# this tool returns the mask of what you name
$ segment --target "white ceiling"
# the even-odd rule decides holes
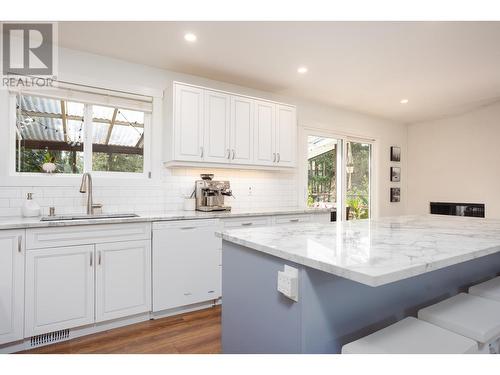
[[[338,106],[406,123],[424,120],[459,113],[500,99],[500,22],[60,22],[59,27],[59,43],[63,46],[175,71],[192,74],[281,94],[295,96]],[[190,44],[182,38],[188,30],[198,36],[197,42]],[[297,68],[305,64],[310,71],[304,75],[297,74]],[[405,106],[398,102],[407,97],[410,102]]]

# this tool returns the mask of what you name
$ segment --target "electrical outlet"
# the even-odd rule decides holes
[[[289,298],[298,303],[298,269],[285,265],[284,267],[284,271],[278,271],[277,290],[284,295]]]
[[[248,189],[248,196],[252,196],[252,188],[251,185]]]

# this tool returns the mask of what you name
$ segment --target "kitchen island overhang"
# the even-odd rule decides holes
[[[224,353],[339,353],[343,345],[389,325],[407,316],[415,316],[419,309],[466,290],[469,286],[500,274],[500,221],[496,220],[426,216],[406,216],[401,217],[328,224],[287,225],[270,228],[239,229],[222,233],[223,243],[223,273],[222,344]],[[299,299],[296,303],[277,291],[277,274],[286,264],[299,269]]]

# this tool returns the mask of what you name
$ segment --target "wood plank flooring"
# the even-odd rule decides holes
[[[156,320],[152,320],[114,329],[27,351],[20,353],[35,354],[104,354],[108,353],[119,354],[151,354],[156,353],[187,354],[220,353],[221,349],[220,337],[221,309],[218,305],[216,307]]]

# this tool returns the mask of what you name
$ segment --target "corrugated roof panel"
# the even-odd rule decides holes
[[[109,143],[110,144],[115,145],[135,147],[141,136],[143,132],[143,128],[134,128],[130,126],[115,125],[113,128]]]
[[[59,100],[34,96],[25,95],[17,96],[18,104],[23,111],[35,112],[39,112],[49,114],[61,114],[61,105]],[[20,103],[18,102],[20,97]]]
[[[92,142],[95,144],[105,144],[109,126],[108,124],[100,123],[93,123],[92,138]]]
[[[59,141],[64,141],[62,122],[60,119],[47,118],[43,117],[33,117],[34,122],[21,126],[21,134],[23,139],[36,140]]]

